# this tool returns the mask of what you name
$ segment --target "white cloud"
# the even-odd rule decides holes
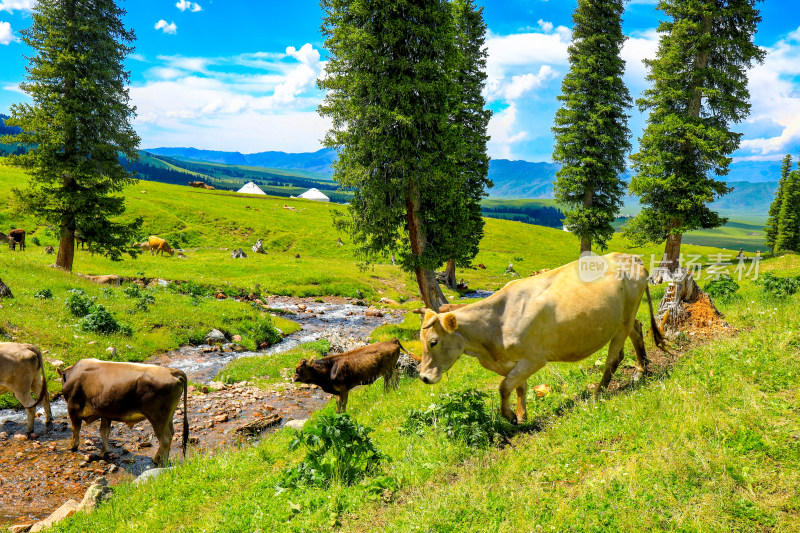
[[[0,11],[6,11],[12,14],[14,10],[26,11],[31,11],[34,7],[36,0],[5,0],[0,2]]]
[[[660,35],[654,28],[649,30],[634,32],[624,44],[620,54],[621,58],[626,62],[626,69],[625,80],[628,87],[632,94],[638,93],[648,86],[646,79],[649,71],[643,62],[644,59],[651,59],[655,57],[658,47]]]
[[[487,86],[488,90],[488,100],[492,101],[502,99],[509,101],[519,98],[531,90],[545,86],[547,82],[557,77],[558,73],[549,65],[542,65],[537,74],[529,73],[513,76],[508,80],[504,79],[494,80]]]
[[[320,61],[320,54],[318,50],[313,49],[312,45],[307,43],[299,51],[291,46],[286,49],[287,55],[298,60],[301,64],[287,75],[285,81],[276,87],[274,94],[274,98],[276,102],[287,103],[292,101],[300,94],[312,88],[322,71],[322,65]]]
[[[157,31],[163,29],[164,33],[169,34],[176,34],[177,28],[176,24],[174,22],[168,23],[162,19],[157,22],[154,27]]]
[[[0,45],[7,45],[13,42],[18,41],[18,38],[14,36],[13,31],[9,22],[0,21]]]
[[[537,23],[542,30],[546,33],[550,33],[553,30],[554,26],[552,22],[545,21],[542,19],[538,19]]]
[[[194,3],[186,0],[180,0],[176,3],[176,7],[182,11],[188,10],[192,12],[198,12],[202,10],[202,7],[198,3]]]
[[[559,65],[566,65],[568,58],[567,51],[571,36],[565,39],[565,34],[561,27],[569,33],[569,29],[559,26],[553,34],[536,33],[522,33],[500,36],[489,34],[486,42],[488,51],[487,66],[487,74],[490,79],[503,77],[516,70],[522,67],[526,72],[530,72],[534,66],[538,66],[542,64]]]
[[[774,157],[795,149],[800,140],[800,92],[797,85],[797,78],[800,74],[800,28],[767,49],[768,54],[763,65],[757,65],[748,73],[752,107],[748,123],[770,124],[776,129],[780,130],[780,134],[770,137],[760,137],[742,140],[741,149],[753,156]]]
[[[319,51],[307,43],[300,48],[288,47],[284,53],[261,52],[221,57],[158,56],[156,64],[146,72],[147,83],[131,87],[131,98],[137,109],[136,127],[146,146],[174,145],[188,145],[206,148],[258,151],[269,149],[296,151],[317,151],[329,123],[317,116],[315,109],[322,97],[315,87],[315,81],[325,68]],[[239,67],[246,64],[250,69],[243,73]]]
[[[527,131],[515,131],[518,111],[516,105],[512,104],[504,110],[493,114],[488,126],[488,132],[491,138],[487,146],[488,151],[492,157],[507,159],[512,159],[512,145],[527,138],[529,134]]]

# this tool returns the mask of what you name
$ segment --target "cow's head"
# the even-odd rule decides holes
[[[439,382],[443,373],[453,366],[464,350],[466,342],[464,338],[458,330],[458,322],[455,314],[451,312],[438,314],[427,309],[420,332],[420,337],[423,347],[422,363],[420,370],[420,379],[427,384],[433,384]]]
[[[70,372],[74,365],[65,368],[64,369],[62,365],[57,365],[56,369],[59,375],[62,379],[62,385],[67,383],[68,376],[69,372]]]
[[[294,382],[299,382],[304,383],[311,379],[311,375],[313,358],[311,362],[304,358],[297,365],[292,380]]]

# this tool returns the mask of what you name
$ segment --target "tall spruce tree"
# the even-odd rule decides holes
[[[789,174],[784,187],[780,216],[779,229],[775,244],[775,249],[777,252],[788,251],[800,252],[800,170],[795,170]]]
[[[332,128],[326,133],[325,146],[338,149],[338,158],[334,165],[334,178],[353,194],[347,217],[340,220],[340,226],[350,232],[360,258],[368,263],[396,250],[401,267],[415,274],[425,305],[435,310],[446,301],[438,285],[434,270],[450,258],[460,259],[459,244],[470,247],[472,239],[464,240],[468,228],[475,228],[468,215],[469,210],[461,198],[466,178],[457,170],[460,150],[452,111],[460,93],[453,79],[459,62],[454,39],[454,18],[449,2],[442,0],[323,0],[324,19],[322,29],[330,55],[325,77],[318,84],[327,93],[318,111],[332,120]]]
[[[626,38],[622,32],[623,0],[579,0],[573,15],[573,43],[569,48],[570,69],[562,83],[562,90],[558,98],[562,105],[555,115],[553,159],[562,165],[556,175],[554,190],[556,199],[566,206],[564,225],[581,239],[581,253],[591,251],[593,242],[602,250],[615,231],[612,224],[621,208],[625,185],[620,177],[626,170],[625,156],[631,147],[627,111],[633,103],[623,80],[625,63],[620,57],[621,48]]]
[[[768,220],[765,226],[765,243],[770,249],[772,253],[774,253],[780,227],[780,219],[784,192],[788,178],[791,172],[792,160],[791,155],[787,154],[782,161],[781,166],[780,177],[775,197],[769,208]]]
[[[73,265],[75,231],[78,227],[91,244],[90,249],[118,261],[124,252],[136,254],[129,246],[142,220],[125,223],[113,219],[124,212],[124,199],[114,194],[136,180],[119,162],[119,154],[135,160],[139,138],[130,123],[136,109],[129,105],[128,74],[123,67],[124,57],[133,50],[134,33],[125,29],[120,18],[126,13],[111,0],[39,0],[34,8],[31,27],[21,31],[22,40],[36,52],[29,60],[27,79],[20,87],[32,98],[32,103],[14,104],[8,125],[22,127],[22,132],[9,138],[5,142],[18,142],[32,147],[26,154],[11,156],[10,163],[27,169],[30,176],[29,189],[15,192],[24,207],[58,228],[60,241],[56,266],[69,271]]]
[[[485,46],[486,25],[483,18],[483,8],[478,8],[472,0],[453,0],[452,5],[455,24],[455,41],[458,60],[455,77],[458,94],[454,102],[452,118],[456,130],[457,152],[456,171],[460,173],[463,184],[460,195],[455,198],[462,203],[468,223],[462,226],[463,240],[448,236],[447,240],[454,248],[447,264],[445,279],[450,288],[456,288],[455,267],[468,267],[478,252],[478,246],[483,234],[484,220],[482,216],[480,201],[487,195],[486,189],[494,186],[488,177],[489,159],[487,152],[487,127],[493,112],[487,109],[483,93],[487,79],[486,68],[487,51]]]
[[[739,145],[741,134],[730,130],[729,123],[741,122],[750,111],[746,71],[753,63],[763,61],[764,52],[753,43],[753,36],[761,19],[756,5],[759,0],[661,0],[656,7],[670,18],[659,25],[660,40],[656,59],[644,60],[650,71],[648,76],[651,86],[637,102],[640,110],[650,112],[638,152],[631,157],[635,174],[629,186],[631,192],[639,196],[642,210],[627,226],[626,234],[638,243],[666,241],[664,267],[671,271],[678,267],[682,234],[693,229],[718,227],[727,221],[707,205],[732,190],[718,178],[729,173],[730,155]]]

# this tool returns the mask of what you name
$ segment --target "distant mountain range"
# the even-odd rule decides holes
[[[731,164],[729,175],[724,178],[734,189],[732,193],[715,203],[714,207],[728,214],[765,215],[776,191],[779,172],[779,161],[744,161]],[[146,152],[182,159],[239,165],[245,165],[281,169],[302,170],[330,178],[332,174],[332,163],[337,155],[334,151],[325,149],[309,153],[266,152],[251,154],[182,148],[154,148]],[[490,163],[489,177],[494,183],[494,187],[488,191],[491,198],[518,198],[553,199],[553,184],[559,165],[552,163],[493,159]],[[625,210],[638,211],[636,198],[627,198]]]

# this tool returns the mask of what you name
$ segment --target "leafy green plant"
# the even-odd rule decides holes
[[[123,293],[127,296],[133,298],[137,298],[141,297],[142,293],[143,293],[142,288],[135,284],[130,284],[123,289]]]
[[[154,303],[155,299],[153,295],[145,293],[143,293],[138,299],[136,303],[136,309],[143,311],[147,311],[150,305]]]
[[[105,334],[111,334],[120,332],[123,328],[117,321],[112,314],[105,309],[103,305],[98,305],[92,308],[90,312],[82,319],[80,324],[83,331]]]
[[[724,275],[719,279],[713,280],[706,284],[704,290],[711,296],[723,300],[730,299],[739,289],[739,284],[734,281],[729,275]]]
[[[269,345],[275,344],[281,341],[283,337],[278,329],[273,324],[271,319],[267,316],[259,320],[254,326],[252,332],[252,336],[257,347],[265,343]]]
[[[315,425],[296,433],[294,439],[290,444],[290,450],[294,451],[303,446],[306,451],[306,457],[299,464],[284,471],[279,485],[286,488],[302,485],[323,485],[336,481],[346,485],[351,485],[376,472],[378,465],[387,458],[376,447],[369,436],[371,429],[357,423],[347,414],[322,415]]]
[[[36,236],[35,236],[31,238],[31,242],[37,246],[41,246],[41,243],[38,237]]]
[[[45,300],[43,299],[52,299],[53,295],[52,290],[48,288],[43,288],[45,289],[41,289],[34,294],[34,298]]]
[[[485,405],[487,394],[473,389],[468,389],[461,392],[442,394],[437,402],[423,410],[415,409],[411,410],[408,417],[401,427],[401,432],[408,435],[413,434],[423,436],[427,427],[433,427],[443,430],[451,441],[459,441],[471,447],[484,447],[501,440],[505,436],[501,430],[501,423],[498,418],[487,413]]]
[[[178,293],[187,295],[193,298],[199,298],[211,295],[213,291],[210,287],[204,286],[191,281],[187,281],[183,283],[172,283],[168,286],[173,290]]]
[[[762,290],[766,293],[774,297],[781,298],[785,298],[793,295],[800,290],[800,276],[781,277],[777,277],[770,273],[764,273],[755,283],[762,286]]]
[[[73,316],[80,317],[84,317],[89,314],[94,306],[95,299],[88,296],[86,294],[82,289],[74,289],[69,291],[70,294],[65,301],[67,307]]]

